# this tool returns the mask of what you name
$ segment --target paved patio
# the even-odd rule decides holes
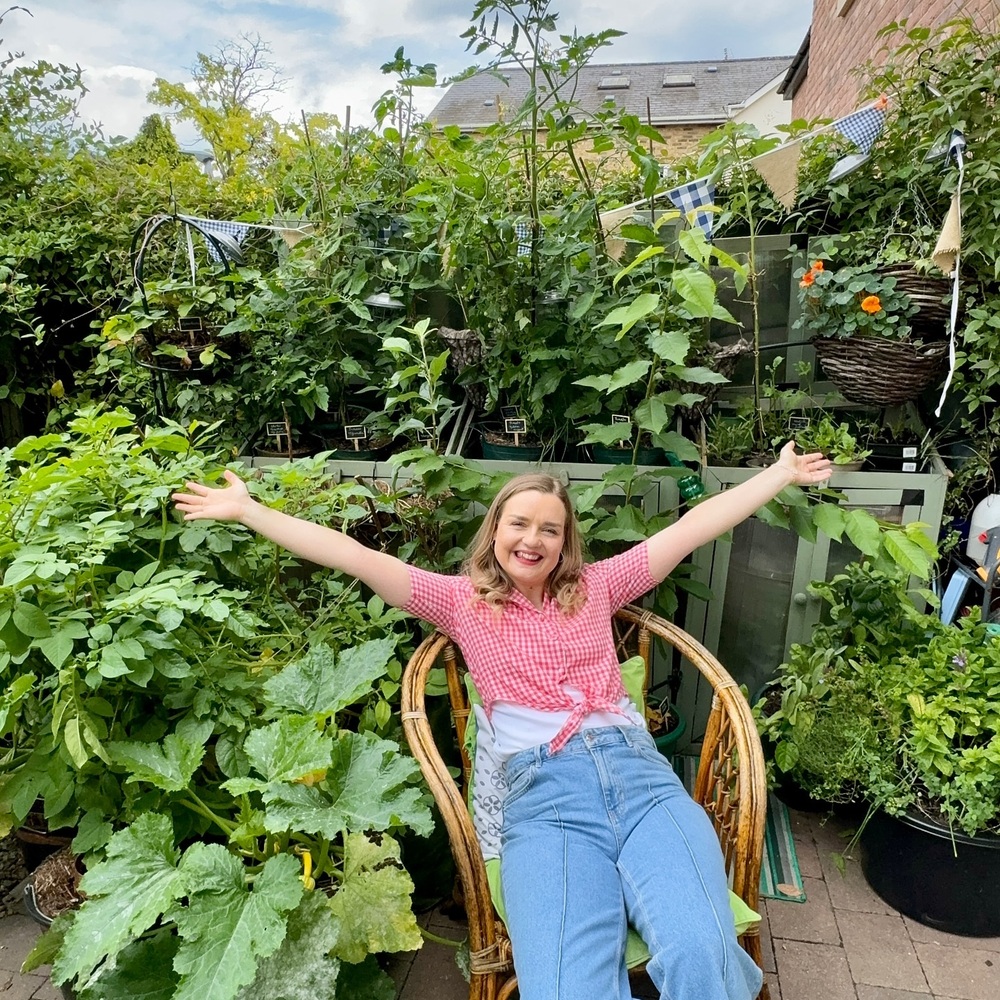
[[[815,814],[792,812],[798,855],[808,897],[806,904],[765,901],[764,962],[773,1000],[998,1000],[1000,996],[1000,938],[976,939],[941,934],[897,914],[869,890],[856,863],[849,863],[843,876],[830,856],[844,849],[843,824]],[[391,957],[388,969],[398,985],[397,1000],[467,1000],[467,987],[454,961],[454,950],[429,941],[419,952]],[[27,916],[16,915],[0,920],[0,1000],[60,1000],[60,995],[42,974],[21,975],[17,970],[39,931]],[[422,925],[439,936],[460,940],[464,935],[463,924],[434,911],[421,917]],[[636,996],[656,997],[649,982],[636,984]]]

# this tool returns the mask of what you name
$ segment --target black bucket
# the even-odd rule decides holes
[[[917,922],[947,933],[976,937],[1000,936],[1000,837],[987,834],[969,837],[916,816],[892,817],[877,811],[865,826],[860,839],[861,866],[869,885],[885,902]]]

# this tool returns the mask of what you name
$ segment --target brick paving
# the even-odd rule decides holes
[[[773,1000],[998,1000],[1000,996],[1000,938],[965,938],[941,933],[897,914],[869,890],[856,861],[848,861],[842,873],[833,856],[846,848],[845,824],[834,817],[792,811],[798,856],[807,894],[806,904],[767,900],[764,904],[763,946],[765,971]],[[467,1000],[469,990],[454,960],[454,949],[429,941],[418,952],[389,957],[388,970],[397,984],[397,1000]],[[60,993],[49,984],[43,970],[24,976],[17,971],[39,930],[27,916],[16,915],[0,919],[0,1000],[61,1000]],[[465,936],[462,922],[433,911],[420,917],[423,926],[437,936],[457,940]],[[650,983],[637,981],[634,988],[637,997],[656,997]]]

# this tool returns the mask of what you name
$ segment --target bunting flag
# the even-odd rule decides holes
[[[874,104],[854,112],[834,122],[833,129],[854,143],[860,151],[868,155],[875,140],[881,132],[885,124],[888,101],[883,95]]]
[[[665,195],[682,213],[686,217],[702,230],[708,240],[712,239],[713,221],[713,212],[702,210],[708,207],[714,207],[714,186],[709,177],[703,177],[667,191]]]
[[[516,222],[514,226],[515,235],[517,241],[517,257],[531,256],[531,228],[529,222]]]
[[[767,152],[752,158],[749,162],[767,184],[776,199],[787,210],[791,210],[796,202],[798,179],[798,168],[805,136],[785,143]]]
[[[235,249],[235,253],[226,254],[236,263],[242,264],[242,260],[237,258],[240,245],[250,229],[258,229],[278,233],[290,249],[307,237],[315,234],[314,224],[302,219],[274,218],[274,224],[246,223],[208,219],[186,216],[177,216],[183,221],[190,222],[220,238],[220,242],[233,241],[225,250]],[[210,256],[215,262],[221,262],[213,244],[206,238],[206,242]]]
[[[956,331],[958,316],[960,284],[961,234],[961,199],[964,180],[964,154],[966,143],[964,136],[956,130],[952,134],[948,151],[948,163],[954,158],[958,167],[958,181],[942,232],[932,255],[934,263],[952,277],[952,290],[949,319],[949,371],[942,389],[935,415],[940,416],[957,364]]]
[[[309,223],[301,222],[298,227],[282,226],[267,227],[277,231],[289,249],[293,248],[303,239],[314,234],[315,230],[314,226]]]
[[[190,219],[201,231],[217,236],[229,237],[235,241],[238,248],[246,236],[250,228],[248,224],[228,221],[194,218]],[[217,263],[222,263],[222,257],[216,245],[206,237],[205,242],[210,258]],[[223,244],[222,249],[232,260],[232,255],[222,241],[219,242]]]

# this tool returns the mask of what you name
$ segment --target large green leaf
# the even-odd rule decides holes
[[[271,784],[264,794],[267,829],[275,833],[290,829],[319,834],[331,839],[343,831],[384,830],[394,826],[406,825],[426,836],[434,826],[429,811],[418,788],[406,786],[420,772],[415,762],[401,754],[395,743],[382,740],[370,733],[361,734],[343,731],[334,746],[333,758],[325,781],[318,788],[295,784]]]
[[[171,733],[166,736],[161,744],[134,741],[108,743],[107,748],[114,762],[124,766],[131,772],[128,782],[147,782],[165,791],[177,792],[186,789],[205,754],[205,747],[189,741],[177,733]]]
[[[414,950],[421,947],[422,939],[411,905],[412,881],[400,862],[399,844],[391,837],[383,835],[370,839],[368,835],[358,833],[346,837],[344,851],[344,882],[329,904],[340,920],[340,935],[333,953],[348,962],[360,962],[370,953]]]
[[[660,297],[657,293],[641,293],[628,304],[611,310],[598,326],[621,326],[615,339],[620,339],[638,322],[655,311],[659,307]]]
[[[356,1000],[355,994],[339,992],[338,978],[341,962],[330,955],[340,935],[340,922],[331,909],[325,896],[317,892],[306,892],[298,905],[288,916],[286,935],[277,951],[259,962],[255,978],[237,994],[237,1000],[333,1000],[339,997]]]
[[[685,307],[695,318],[707,319],[713,317],[716,306],[716,284],[707,272],[692,267],[674,272],[673,278],[674,287],[682,299]]]
[[[664,404],[657,396],[645,398],[635,409],[635,420],[640,429],[656,434],[661,433],[670,421],[671,413]]]
[[[674,365],[683,365],[690,349],[690,337],[684,331],[669,331],[653,335],[649,338],[650,347],[658,357]]]
[[[173,960],[180,942],[172,929],[163,929],[150,939],[141,939],[130,944],[117,957],[114,969],[104,970],[93,986],[78,993],[80,1000],[172,1000],[179,979],[173,968]]]
[[[268,785],[278,782],[293,782],[308,774],[325,769],[330,765],[332,745],[331,739],[320,732],[312,718],[301,716],[287,716],[267,726],[252,732],[245,741],[244,750],[251,765],[263,777],[263,781],[250,778],[236,778],[224,783],[224,787],[234,794],[242,794],[251,790],[264,790]]]
[[[250,892],[242,862],[219,844],[194,844],[185,854],[180,866],[188,889],[188,906],[175,909],[174,913],[181,944],[173,964],[181,979],[173,1000],[230,1000],[254,978],[258,961],[271,955],[280,947],[286,933],[286,915],[298,905],[303,892],[299,862],[290,854],[280,854],[269,859],[255,879]]]
[[[845,514],[845,530],[850,540],[862,553],[872,556],[877,555],[880,545],[880,531],[877,520],[865,510],[858,508]]]
[[[611,377],[608,388],[608,392],[615,392],[620,389],[625,388],[638,382],[645,378],[650,368],[650,362],[642,359],[631,362],[616,370]]]
[[[13,728],[21,704],[32,689],[36,678],[33,674],[24,674],[14,679],[0,695],[0,737],[6,736]]]
[[[675,431],[671,431],[657,435],[656,441],[658,445],[674,455],[683,462],[700,462],[700,453],[696,445],[687,438]]]
[[[822,531],[834,541],[840,541],[845,527],[845,517],[844,512],[839,505],[825,502],[816,505],[813,509],[813,520],[818,529]]]
[[[931,559],[920,545],[899,531],[891,530],[884,533],[883,539],[886,552],[898,565],[908,573],[916,575],[922,578],[928,578]]]
[[[51,634],[51,627],[45,612],[36,605],[23,601],[18,601],[13,608],[12,620],[15,627],[25,636],[32,638],[45,638]]]
[[[148,813],[139,816],[131,826],[115,834],[109,842],[106,859],[87,871],[79,887],[87,897],[66,933],[63,945],[53,965],[52,979],[57,985],[78,977],[85,981],[106,957],[117,955],[128,942],[148,930],[184,891],[184,883],[178,869],[171,822],[167,816]]]
[[[396,641],[392,638],[380,638],[341,651],[338,657],[326,643],[315,643],[306,654],[264,684],[265,698],[270,708],[276,711],[331,715],[367,697],[376,681],[383,676],[395,650]]]

